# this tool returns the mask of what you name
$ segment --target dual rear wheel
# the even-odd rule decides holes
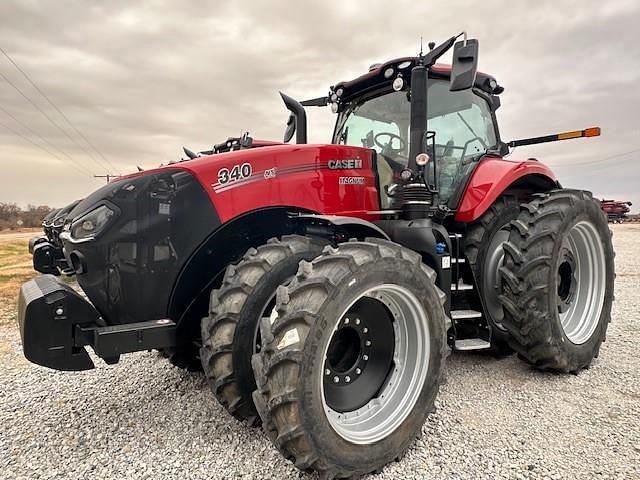
[[[611,317],[614,283],[614,253],[606,217],[597,201],[586,191],[563,189],[537,195],[531,202],[522,205],[520,215],[512,224],[508,240],[504,244],[504,261],[499,270],[502,286],[500,298],[504,311],[502,324],[510,334],[509,344],[523,359],[541,369],[574,373],[589,367],[593,359],[598,356]]]
[[[492,337],[491,350],[494,354],[505,355],[515,351],[524,360],[540,369],[564,372],[576,372],[589,366],[593,358],[597,357],[610,319],[614,280],[614,253],[606,217],[597,201],[586,191],[563,189],[535,195],[532,201],[521,204],[513,197],[500,197],[482,217],[468,228],[465,244],[465,253],[474,273]]]

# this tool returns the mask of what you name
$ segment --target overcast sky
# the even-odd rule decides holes
[[[597,195],[635,201],[633,211],[640,210],[640,52],[637,35],[640,6],[638,0],[584,1],[386,1],[258,2],[189,2],[181,1],[112,2],[7,0],[0,2],[0,45],[104,157],[100,157],[0,52],[0,73],[34,102],[61,128],[57,128],[0,75],[0,201],[61,206],[94,190],[105,181],[91,178],[91,174],[127,173],[139,165],[148,168],[180,157],[183,144],[197,151],[248,129],[254,138],[281,139],[287,114],[277,94],[278,89],[300,99],[324,95],[330,85],[364,74],[370,64],[418,52],[420,36],[438,42],[463,29],[480,41],[480,70],[493,74],[505,88],[498,114],[503,140],[554,133],[597,125],[602,127],[603,137],[517,148],[511,159],[536,157],[552,166],[564,185],[589,189]],[[310,141],[329,142],[334,116],[325,108],[310,111]],[[29,140],[56,154],[57,158],[35,147]]]

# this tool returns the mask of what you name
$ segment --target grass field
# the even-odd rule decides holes
[[[0,235],[0,324],[14,323],[16,320],[16,303],[19,289],[21,284],[37,274],[33,269],[31,256],[28,252],[28,240],[24,239],[16,239],[7,236],[8,239],[3,239],[4,235]]]

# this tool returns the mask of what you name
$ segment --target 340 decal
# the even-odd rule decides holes
[[[245,179],[252,175],[252,167],[250,163],[244,163],[237,165],[233,166],[230,171],[228,168],[223,168],[218,171],[218,184],[223,185]]]

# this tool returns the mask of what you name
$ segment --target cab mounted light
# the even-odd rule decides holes
[[[591,127],[586,129],[561,133],[552,135],[515,140],[509,142],[508,146],[512,148],[516,147],[556,141],[587,137],[591,137],[600,136],[601,132],[600,127]]]
[[[426,153],[421,153],[416,156],[416,164],[419,166],[424,166],[429,162],[430,158],[428,154]]]

